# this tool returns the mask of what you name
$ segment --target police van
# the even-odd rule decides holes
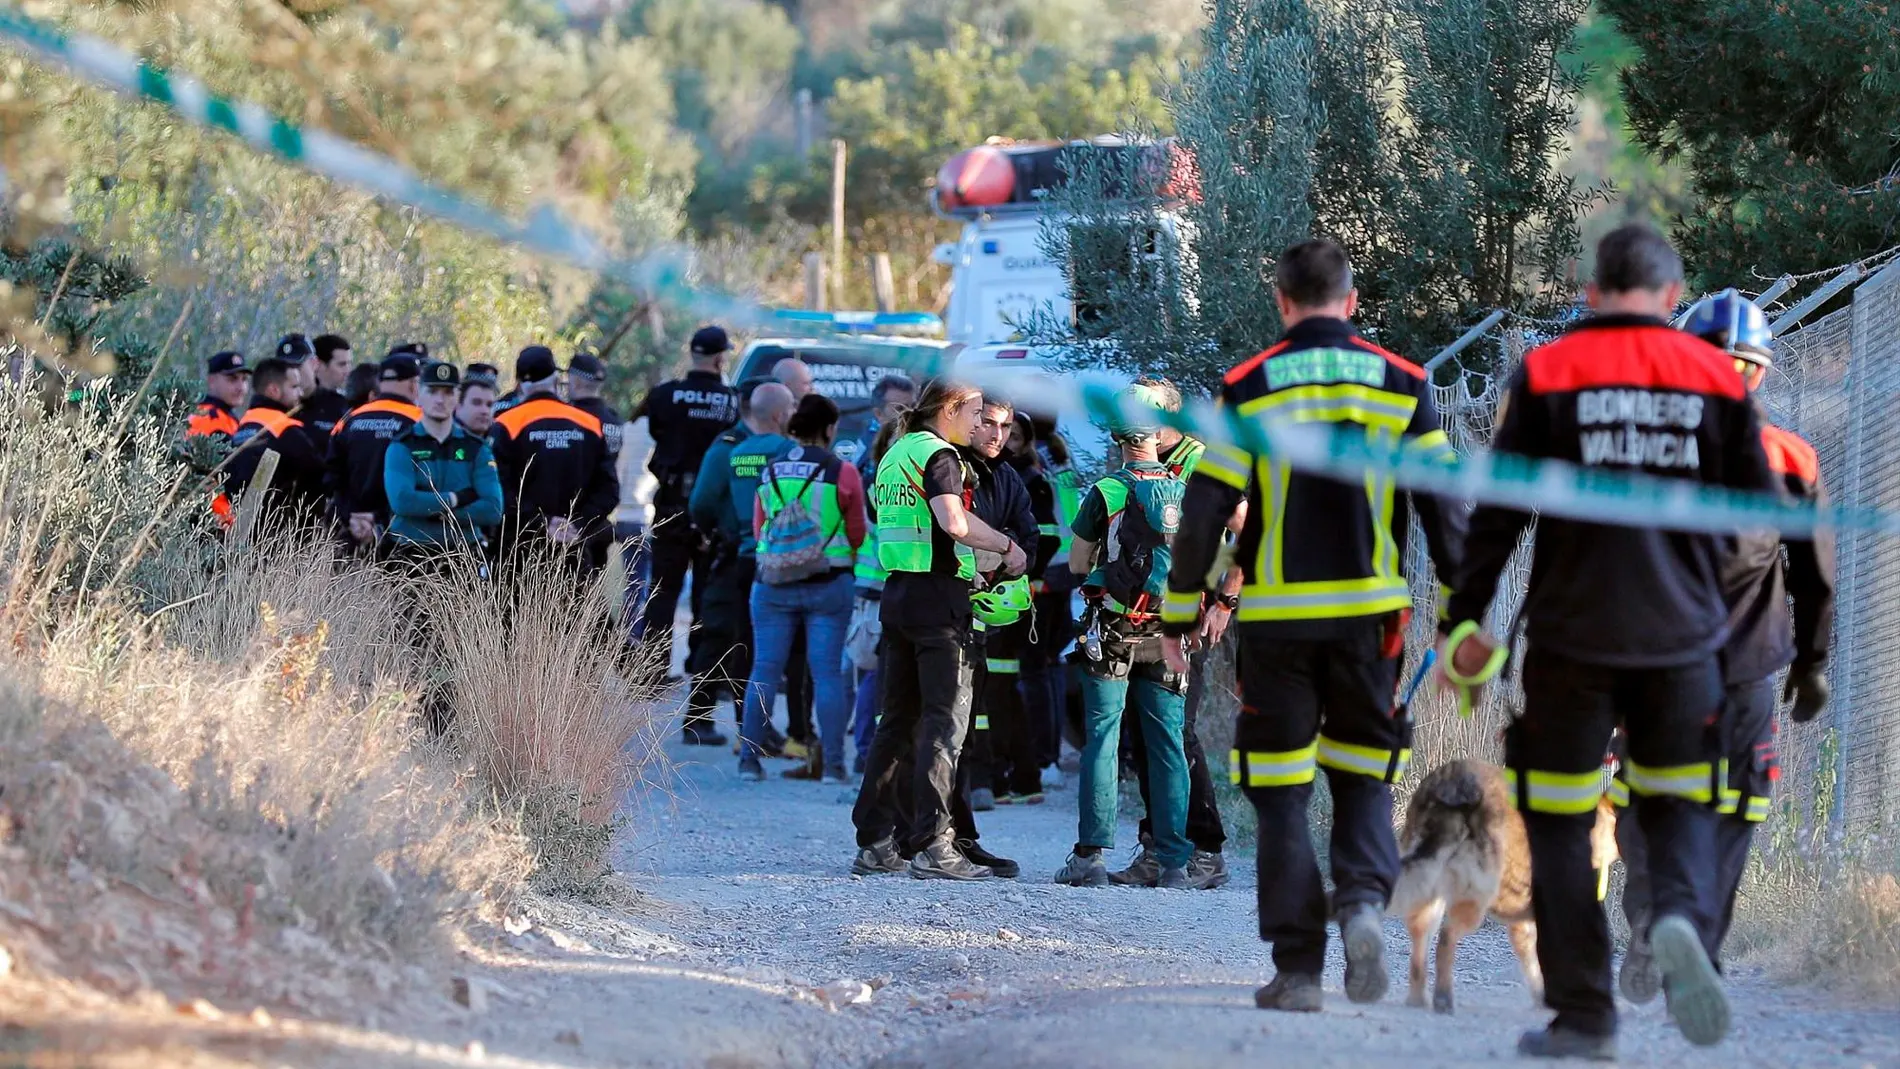
[[[749,341],[741,351],[734,383],[769,376],[781,361],[793,357],[807,364],[813,376],[813,389],[839,405],[840,419],[834,451],[849,464],[857,460],[872,421],[874,402],[871,391],[885,375],[903,375],[918,385],[947,368],[958,347],[930,334],[942,334],[942,319],[929,313],[818,312],[782,311],[772,316],[775,324],[787,329]]]

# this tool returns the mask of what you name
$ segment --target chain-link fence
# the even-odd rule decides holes
[[[1839,537],[1837,603],[1829,670],[1833,699],[1827,713],[1810,725],[1780,724],[1783,773],[1774,826],[1779,842],[1844,844],[1863,851],[1891,841],[1900,822],[1900,541],[1864,532]],[[1775,367],[1761,394],[1771,419],[1814,445],[1832,501],[1855,506],[1900,510],[1900,265],[1894,265],[1859,285],[1847,306],[1787,332],[1775,342]],[[1462,452],[1488,445],[1500,391],[1525,351],[1555,331],[1556,323],[1512,326],[1487,339],[1496,357],[1487,373],[1466,372],[1453,385],[1436,387],[1436,397],[1449,437]],[[1450,699],[1424,689],[1414,703],[1420,771],[1454,756],[1499,757],[1501,731],[1520,698],[1513,678],[1489,692],[1470,720],[1460,720]],[[1430,643],[1436,585],[1420,538],[1414,536],[1413,576],[1417,607],[1408,673]],[[1528,575],[1528,555],[1522,547],[1507,569],[1489,625],[1499,634],[1515,617]]]

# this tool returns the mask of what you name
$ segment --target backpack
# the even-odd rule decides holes
[[[779,498],[782,507],[769,518],[763,529],[756,556],[758,580],[773,585],[781,585],[800,581],[822,573],[830,568],[825,549],[837,532],[824,532],[815,513],[802,498],[818,475],[818,471],[807,477],[796,493],[787,497],[779,487],[774,466],[767,464],[765,477]]]
[[[1128,486],[1127,497],[1121,510],[1116,514],[1106,540],[1103,585],[1107,594],[1131,612],[1146,612],[1162,598],[1171,561],[1171,541],[1179,526],[1185,487],[1181,480],[1169,477],[1141,478],[1118,474],[1114,477]]]

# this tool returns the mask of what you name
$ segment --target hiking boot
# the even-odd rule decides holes
[[[863,876],[901,872],[906,870],[906,863],[899,853],[892,839],[886,838],[870,846],[860,848],[851,866],[852,874]]]
[[[796,739],[780,736],[780,756],[788,759],[799,760],[807,760],[811,755],[813,748]]]
[[[766,778],[757,757],[742,757],[739,764],[738,777],[742,782],[761,782]]]
[[[1112,883],[1121,886],[1155,887],[1161,877],[1161,867],[1159,861],[1151,850],[1148,840],[1144,837],[1136,855],[1126,869],[1111,873],[1109,877]]]
[[[996,799],[993,792],[987,788],[974,788],[970,791],[969,800],[970,807],[973,812],[983,812],[992,811],[996,806]]]
[[[1173,867],[1161,867],[1156,886],[1161,889],[1193,889],[1187,870],[1183,865]]]
[[[1600,1034],[1586,1033],[1554,1024],[1545,1029],[1524,1033],[1519,1038],[1516,1049],[1519,1056],[1541,1058],[1574,1058],[1599,1061],[1615,1061],[1617,1057],[1617,1046],[1614,1034]]]
[[[1204,890],[1215,889],[1225,885],[1230,878],[1222,853],[1196,850],[1191,857],[1187,867],[1187,872],[1190,888]]]
[[[1382,999],[1388,988],[1389,980],[1384,961],[1385,939],[1380,910],[1368,903],[1357,903],[1344,907],[1338,921],[1345,950],[1346,966],[1345,989],[1350,1001],[1361,1004],[1375,1003]]]
[[[1255,1001],[1257,1008],[1287,1012],[1319,1012],[1323,1007],[1323,994],[1319,976],[1311,974],[1279,972],[1270,983],[1256,990]]]
[[[1020,865],[1015,861],[997,856],[983,848],[976,840],[960,839],[956,841],[956,848],[971,862],[979,866],[989,868],[997,878],[1016,879],[1020,874]]]
[[[682,729],[682,740],[686,745],[701,746],[721,746],[727,743],[727,738],[710,725],[687,724]]]
[[[1697,1046],[1713,1046],[1727,1034],[1730,1024],[1730,1009],[1721,985],[1721,978],[1711,962],[1693,925],[1681,916],[1671,914],[1655,922],[1650,929],[1649,942],[1673,1019],[1684,1037]]]
[[[820,780],[823,774],[818,766],[807,762],[781,772],[782,777],[790,780],[813,781]]]
[[[917,854],[908,865],[911,877],[918,879],[942,879],[958,881],[977,881],[991,878],[994,874],[990,868],[975,864],[958,851],[954,844],[947,842],[938,842]]]
[[[1056,874],[1055,882],[1071,886],[1103,887],[1109,885],[1109,875],[1100,852],[1084,855],[1072,852],[1063,868]]]
[[[1646,1004],[1656,997],[1661,987],[1662,979],[1647,940],[1638,934],[1633,934],[1618,973],[1618,986],[1624,997],[1634,1004]]]

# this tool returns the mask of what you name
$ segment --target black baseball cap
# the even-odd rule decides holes
[[[579,375],[597,381],[603,381],[606,376],[606,368],[602,361],[591,352],[581,351],[573,356],[568,369],[570,375]]]
[[[417,355],[411,352],[393,350],[379,364],[378,380],[383,382],[415,380],[421,376],[421,361]]]
[[[282,337],[277,345],[275,353],[276,358],[291,365],[298,365],[315,356],[315,351],[310,341],[304,334],[293,332]]]
[[[515,375],[518,383],[538,383],[555,376],[559,372],[552,350],[542,345],[531,345],[520,350],[515,363]]]
[[[461,380],[460,371],[456,365],[443,361],[432,361],[422,368],[421,378],[423,387],[459,387]]]
[[[714,325],[708,325],[696,331],[691,340],[690,346],[692,353],[700,355],[713,355],[727,352],[732,348],[728,333],[721,327]]]
[[[215,353],[207,359],[206,370],[208,375],[223,374],[252,374],[243,353],[233,350],[226,350]]]
[[[464,375],[464,381],[470,383],[484,383],[490,385],[498,384],[500,373],[500,369],[494,365],[481,362],[469,364]]]

